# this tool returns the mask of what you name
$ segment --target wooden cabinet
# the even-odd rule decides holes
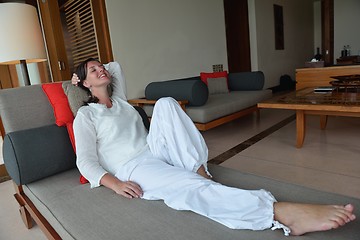
[[[296,69],[296,83],[297,81],[296,88],[297,90],[308,87],[328,86],[331,84],[328,82],[336,80],[330,77],[334,76],[349,75],[360,74],[360,65],[352,65],[350,66],[338,66],[318,68],[310,68]]]
[[[341,57],[337,59],[337,64],[340,65],[347,65],[356,64],[360,64],[360,56],[358,56],[354,55],[356,56],[351,56]]]

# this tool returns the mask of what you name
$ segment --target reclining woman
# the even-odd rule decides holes
[[[342,226],[356,218],[353,213],[354,207],[350,204],[344,205],[318,205],[282,202],[277,202],[270,192],[263,190],[244,190],[223,185],[211,180],[211,176],[207,169],[208,150],[203,138],[191,120],[173,98],[163,98],[157,101],[154,108],[149,132],[145,129],[141,117],[133,107],[126,101],[124,80],[119,63],[111,63],[110,67],[117,69],[117,74],[112,81],[109,73],[100,62],[94,59],[88,59],[79,65],[72,79],[73,83],[87,90],[91,96],[88,103],[79,109],[74,122],[74,129],[77,153],[77,165],[82,175],[89,180],[92,188],[102,185],[127,198],[140,198],[148,200],[163,200],[169,207],[179,210],[190,210],[209,218],[233,229],[248,229],[257,230],[282,228],[285,234],[300,235],[308,232],[328,230]],[[111,82],[113,86],[113,94],[109,97],[108,86]]]

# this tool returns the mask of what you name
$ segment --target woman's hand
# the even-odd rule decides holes
[[[132,198],[140,198],[143,194],[143,192],[141,188],[137,183],[130,181],[121,181],[117,178],[108,173],[101,178],[100,183],[106,187],[110,188],[118,194],[131,199]]]
[[[140,198],[142,195],[142,190],[140,186],[134,182],[130,181],[123,182],[119,180],[119,182],[114,185],[112,189],[118,194],[131,199],[132,198]]]
[[[76,73],[73,73],[71,81],[72,84],[76,86],[79,84],[77,83],[81,81],[80,80],[77,75]]]

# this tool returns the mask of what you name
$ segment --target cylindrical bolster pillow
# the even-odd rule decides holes
[[[198,79],[185,79],[183,80],[174,80],[159,82],[153,82],[147,85],[145,91],[145,95],[146,99],[153,100],[157,100],[162,97],[172,97],[177,100],[189,100],[189,106],[201,106],[205,104],[208,98],[208,89],[205,83]]]
[[[264,85],[264,75],[262,71],[255,71],[253,72],[248,72],[230,73],[228,74],[229,88],[232,91],[245,91],[262,90]]]
[[[10,133],[5,136],[3,146],[4,163],[9,174],[16,184],[19,185],[27,184],[35,181],[76,167],[74,151],[70,142],[68,133],[66,127],[59,127],[54,124],[47,126],[19,131]]]

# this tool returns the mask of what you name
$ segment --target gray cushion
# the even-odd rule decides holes
[[[18,87],[20,88],[5,89],[1,90],[0,99],[0,113],[4,128],[6,133],[25,129],[32,128],[49,125],[55,123],[55,119],[53,110],[47,98],[42,89],[41,85],[30,85],[32,86]]]
[[[207,80],[207,84],[209,91],[209,95],[216,94],[228,93],[229,92],[228,87],[227,79],[225,77],[222,77],[218,78],[208,78]]]
[[[89,94],[83,89],[79,87],[75,86],[71,84],[71,81],[64,81],[62,84],[63,89],[68,99],[69,104],[72,112],[74,116],[75,117],[79,108],[84,105],[84,103],[88,101],[89,99]]]
[[[83,89],[79,87],[75,86],[71,84],[71,81],[64,81],[62,84],[63,89],[68,99],[69,105],[72,112],[75,118],[79,108],[85,104],[89,99],[89,94]],[[108,90],[110,97],[112,94],[112,85],[108,85]]]
[[[153,82],[147,85],[145,91],[145,95],[146,99],[153,100],[157,100],[162,97],[172,97],[177,100],[189,100],[189,106],[201,106],[205,104],[208,98],[208,89],[206,85],[198,78],[190,78],[188,79],[172,80],[168,81],[158,82]]]
[[[261,231],[239,230],[232,230],[204,217],[188,211],[177,211],[169,208],[161,201],[149,201],[138,199],[129,200],[119,196],[104,187],[90,189],[88,184],[82,185],[78,183],[79,173],[75,169],[29,184],[23,188],[25,192],[63,239],[91,240],[106,239],[126,239],[149,240],[169,239],[176,240],[192,239],[201,240],[219,239],[228,240],[238,239],[255,240],[263,239],[270,240],[290,239],[284,236],[281,230],[273,231],[269,230]],[[256,189],[263,188],[272,192],[278,200],[314,203],[333,203],[337,204],[352,203],[356,206],[360,206],[360,200],[335,194],[328,193],[249,174],[209,164],[209,168],[216,181],[232,186],[247,189]],[[311,233],[296,239],[328,240],[351,239],[360,239],[360,221],[354,221],[343,227],[332,231]],[[359,216],[360,211],[357,207],[354,212]]]
[[[66,127],[59,127],[54,124],[52,125],[9,133],[5,136],[3,146],[3,156],[5,165],[8,172],[17,185],[29,183],[75,167],[75,154],[69,139]]]
[[[229,89],[232,91],[237,91],[258,90],[262,90],[264,85],[265,80],[263,72],[259,71],[255,71],[253,72],[245,72],[233,73],[229,73],[228,77],[229,85]]]

